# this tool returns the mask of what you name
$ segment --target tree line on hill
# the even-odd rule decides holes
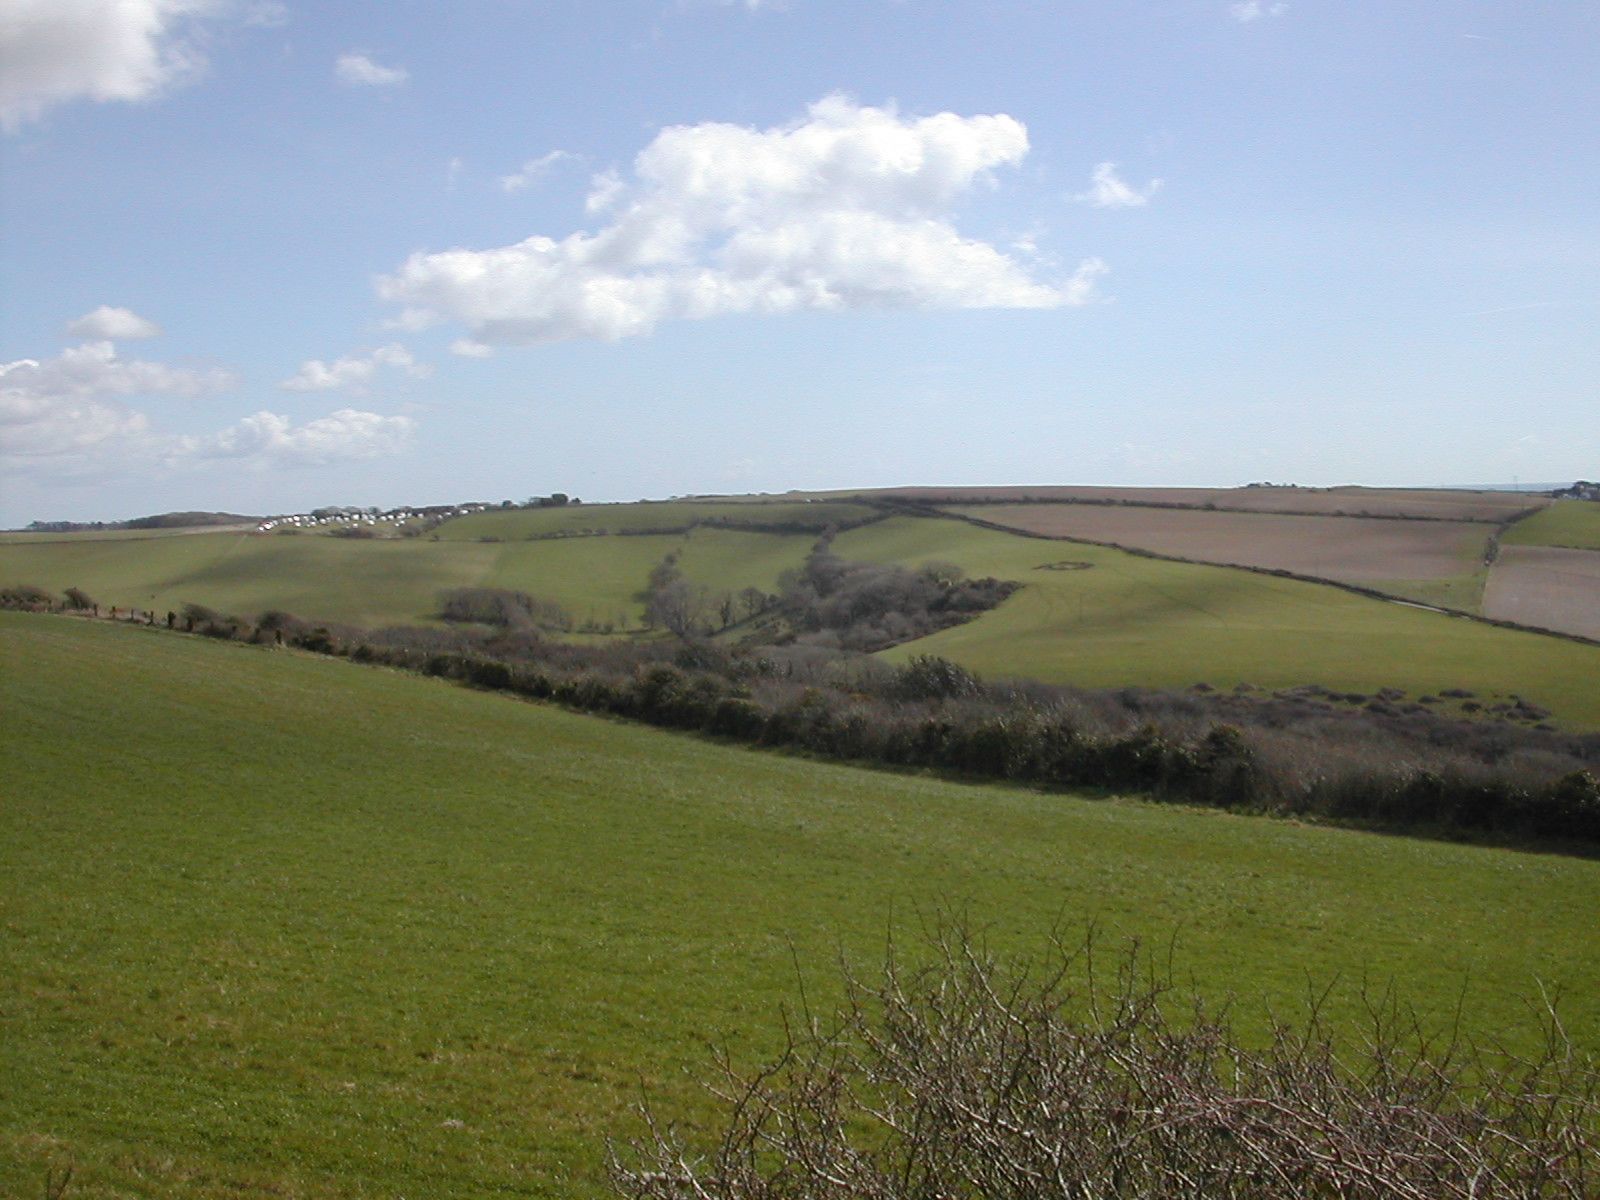
[[[203,527],[252,523],[261,520],[257,517],[221,512],[172,512],[115,521],[76,522],[63,520],[53,521],[33,521],[25,528],[30,532],[56,533]]]

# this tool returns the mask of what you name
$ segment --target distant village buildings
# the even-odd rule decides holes
[[[262,520],[256,527],[257,532],[265,533],[286,528],[301,529],[332,528],[358,528],[389,524],[398,525],[413,521],[434,523],[455,517],[485,511],[493,506],[486,503],[405,507],[387,510],[334,506],[315,509],[308,513],[281,515]]]

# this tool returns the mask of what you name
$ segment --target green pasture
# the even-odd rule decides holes
[[[1333,983],[1330,1013],[1352,1035],[1360,981],[1397,988],[1434,1025],[1462,1002],[1467,1033],[1518,1039],[1536,982],[1563,992],[1566,1027],[1585,1051],[1600,1047],[1600,862],[1293,825],[1287,822],[852,769],[572,714],[436,681],[288,652],[67,617],[0,613],[0,779],[0,1195],[39,1196],[46,1167],[74,1165],[73,1198],[582,1196],[601,1194],[605,1138],[639,1133],[633,1107],[643,1089],[669,1119],[704,1127],[707,1040],[725,1038],[744,1063],[775,1049],[778,1005],[798,999],[797,977],[820,1008],[838,995],[835,961],[879,962],[888,929],[913,945],[921,913],[962,905],[1002,949],[1038,947],[1048,928],[1098,922],[1104,939],[1146,938],[1210,995],[1236,994],[1241,1018],[1258,1029],[1267,1004],[1296,1013],[1309,987]]]
[[[590,504],[545,508],[492,510],[466,515],[444,523],[436,532],[442,540],[476,540],[484,537],[514,540],[565,533],[665,530],[681,529],[699,522],[721,520],[769,525],[795,524],[820,533],[828,525],[861,521],[876,514],[869,506],[845,503],[692,501],[668,501],[625,504]]]
[[[1414,602],[1481,615],[1484,592],[1489,574],[1488,568],[1482,565],[1480,558],[1471,569],[1464,569],[1461,574],[1444,578],[1379,580],[1362,584],[1373,590]]]
[[[973,575],[993,575],[1027,584],[999,608],[969,623],[885,652],[896,660],[927,653],[945,655],[984,675],[1023,677],[1091,686],[1145,685],[1182,687],[1199,682],[1225,687],[1246,683],[1269,687],[1316,683],[1346,691],[1372,691],[1387,685],[1418,694],[1459,686],[1487,696],[1519,693],[1574,724],[1600,726],[1600,648],[1540,635],[1508,630],[1309,583],[1249,572],[1141,557],[1090,545],[1018,537],[953,521],[897,518],[840,535],[834,549],[849,558],[917,564],[938,560],[953,561]],[[1086,570],[1044,570],[1043,565],[1062,561],[1088,563]]]
[[[480,583],[495,565],[496,547],[486,545],[245,534],[219,533],[141,540],[56,541],[34,545],[0,544],[0,582],[33,584],[58,592],[75,585],[105,606],[134,607],[162,613],[190,601],[250,617],[269,609],[282,609],[308,618],[369,625],[418,621],[435,611],[440,590]]]
[[[1502,536],[1502,543],[1509,544],[1557,546],[1600,551],[1600,502],[1579,500],[1561,500],[1512,525]]]
[[[620,628],[637,627],[642,616],[641,594],[652,566],[677,549],[685,572],[692,581],[714,589],[775,588],[780,571],[801,564],[815,540],[808,534],[759,534],[701,527],[689,533],[499,542],[364,539],[219,533],[151,539],[59,539],[33,544],[0,544],[0,583],[29,583],[58,593],[77,586],[105,606],[136,607],[161,614],[190,601],[247,617],[278,608],[306,618],[372,626],[428,621],[436,611],[438,594],[447,588],[484,585],[513,588],[558,601],[577,619],[613,622]]]
[[[38,545],[61,541],[73,542],[94,541],[141,540],[203,535],[224,532],[236,533],[256,529],[256,522],[222,527],[184,527],[141,529],[93,529],[62,533],[11,531],[0,531],[0,545]]]
[[[943,653],[984,674],[1021,676],[1093,686],[1288,685],[1319,683],[1348,692],[1395,686],[1414,694],[1464,687],[1487,697],[1519,693],[1575,724],[1600,725],[1600,649],[1540,635],[1524,634],[1356,596],[1341,590],[1243,571],[1165,561],[1088,545],[1016,536],[952,520],[896,517],[845,532],[834,545],[846,557],[906,564],[948,559],[976,575],[992,574],[1028,585],[999,609],[963,626],[889,652],[891,656]],[[189,600],[248,617],[276,607],[303,617],[369,626],[428,621],[447,587],[490,585],[521,590],[559,602],[578,620],[635,632],[642,622],[641,594],[652,566],[676,550],[686,579],[713,590],[774,589],[781,571],[801,564],[814,541],[810,533],[766,534],[701,526],[691,532],[556,538],[352,539],[222,533],[136,539],[57,538],[36,543],[0,543],[0,584],[28,583],[56,591],[79,586],[103,604],[165,612]],[[816,510],[817,504],[668,504],[509,511],[482,515],[503,522],[615,509],[619,521],[645,521],[653,512],[678,513],[662,529],[701,509]],[[1413,593],[1423,602],[1475,607],[1460,581],[1434,581],[1443,590]],[[1061,559],[1089,563],[1085,570],[1040,570]]]
[[[816,539],[806,534],[779,535],[701,528],[686,535],[642,535],[507,542],[485,548],[496,550],[493,566],[481,582],[528,592],[560,603],[579,621],[593,620],[614,623],[619,630],[639,627],[643,614],[642,594],[651,569],[668,554],[677,551],[684,576],[694,583],[715,590],[737,591],[748,586],[773,591],[780,571],[801,565]]]

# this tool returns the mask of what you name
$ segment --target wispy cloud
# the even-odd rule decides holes
[[[289,12],[287,6],[279,0],[253,0],[245,5],[243,12],[243,20],[246,25],[261,28],[281,28],[289,22]]]
[[[514,192],[523,190],[543,175],[558,162],[575,157],[567,151],[555,149],[535,159],[526,161],[516,173],[500,177],[501,188],[507,192]]]
[[[1144,206],[1162,185],[1162,179],[1152,179],[1142,190],[1132,187],[1117,175],[1115,163],[1103,162],[1096,166],[1091,177],[1091,187],[1087,192],[1076,194],[1073,199],[1102,208],[1123,208]]]
[[[1533,302],[1470,312],[1462,315],[1468,317],[1478,317],[1496,315],[1561,306],[1555,300],[1545,302]]]
[[[1277,17],[1283,15],[1288,9],[1289,5],[1281,0],[1240,0],[1229,5],[1228,12],[1234,19],[1242,23],[1248,23],[1267,17]]]
[[[408,349],[396,342],[367,352],[345,356],[330,362],[307,359],[294,375],[279,384],[285,390],[301,392],[332,390],[347,388],[360,388],[371,380],[381,366],[394,368],[414,377],[425,377],[432,372],[426,365],[418,363]]]
[[[335,67],[335,74],[339,81],[349,86],[372,86],[377,87],[396,86],[407,82],[410,74],[404,68],[383,66],[379,64],[365,54],[356,52],[348,52],[338,57]]]

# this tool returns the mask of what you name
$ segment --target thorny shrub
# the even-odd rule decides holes
[[[1481,1048],[1456,1035],[1434,1037],[1391,996],[1368,997],[1366,1035],[1351,1048],[1328,1027],[1318,998],[1300,1023],[1278,1022],[1260,1044],[1238,1036],[1227,1015],[1171,988],[1170,977],[1133,947],[1108,971],[1097,971],[1093,935],[1071,952],[1059,944],[1043,966],[1001,962],[958,922],[934,931],[932,965],[910,968],[892,955],[876,984],[849,976],[845,1006],[830,1018],[786,1017],[784,1051],[760,1070],[742,1073],[721,1053],[710,1088],[727,1108],[719,1136],[697,1151],[646,1105],[646,1139],[612,1151],[612,1181],[619,1194],[639,1200],[930,1200],[965,1198],[1032,1200],[1300,1200],[1452,1200],[1482,1197],[1588,1197],[1600,1195],[1600,1077],[1569,1045],[1551,1005],[1539,1010],[1541,1049],[1527,1057]]]

